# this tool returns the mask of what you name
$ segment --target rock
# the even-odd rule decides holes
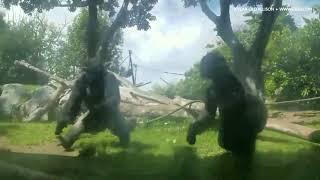
[[[48,101],[53,95],[55,91],[55,89],[49,86],[42,86],[34,91],[31,96],[31,98],[22,105],[21,104],[20,111],[22,115],[22,116],[26,117],[40,107],[45,106],[48,102]],[[48,116],[47,113],[39,120],[48,120]]]
[[[16,117],[16,115],[18,107],[25,101],[26,101],[29,96],[30,96],[30,92],[28,91],[24,85],[18,84],[6,84],[2,86],[2,92],[0,98],[0,116],[2,119],[6,119],[14,117]]]

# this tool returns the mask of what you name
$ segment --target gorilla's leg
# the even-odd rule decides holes
[[[187,142],[191,145],[195,144],[196,142],[196,136],[202,133],[214,125],[214,116],[210,115],[207,111],[202,111],[204,112],[201,112],[197,120],[192,123],[189,127],[187,137]]]
[[[248,127],[246,127],[243,125],[237,125],[229,124],[229,128],[228,126],[223,127],[225,126],[222,125],[219,130],[218,141],[219,146],[227,150],[232,152],[235,155],[242,157],[248,157],[252,155],[254,153],[255,149],[256,132],[254,132],[252,128]]]
[[[110,121],[111,119],[111,126],[110,128],[111,132],[119,138],[120,142],[121,145],[126,146],[130,143],[130,133],[131,129],[128,122],[126,122],[126,121],[123,116],[122,116],[120,112],[113,112]]]

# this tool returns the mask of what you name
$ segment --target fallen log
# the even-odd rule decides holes
[[[109,71],[111,73],[118,79],[122,87],[120,87],[121,101],[122,106],[121,112],[130,116],[142,116],[146,115],[159,116],[166,114],[185,104],[191,100],[185,100],[182,98],[180,98],[178,103],[166,97],[153,94],[143,91],[132,85],[129,81],[113,72]],[[15,61],[15,65],[20,65],[31,70],[39,73],[51,79],[56,81],[61,84],[64,89],[72,87],[72,81],[68,81],[62,78],[52,75],[51,74],[31,65],[24,61]],[[24,120],[28,121],[38,119],[50,109],[55,107],[56,103],[59,99],[61,94],[65,91],[58,90],[55,96],[49,100],[47,105],[38,109],[28,117]],[[188,113],[181,113],[177,116],[188,117]],[[196,108],[192,110],[199,110],[199,105],[188,109]]]
[[[290,135],[304,139],[312,142],[319,143],[320,143],[320,130],[304,126],[301,125],[288,122],[273,120],[267,122],[266,128],[272,130]]]
[[[52,97],[53,98],[49,98],[48,102],[45,106],[41,107],[40,107],[26,117],[22,120],[26,122],[37,120],[39,119],[46,113],[51,109],[52,109],[57,106],[59,99],[59,98],[66,88],[64,85],[59,86],[57,89]]]
[[[61,84],[65,86],[69,86],[70,87],[72,83],[62,78],[52,75],[49,73],[38,68],[31,65],[23,60],[19,61],[17,59],[14,63],[16,64],[14,65],[19,65],[36,72],[45,76],[51,79],[56,81]]]

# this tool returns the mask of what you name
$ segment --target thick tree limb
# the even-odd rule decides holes
[[[230,8],[231,0],[220,0],[220,16],[218,16],[212,11],[208,5],[207,0],[199,0],[200,5],[202,10],[210,20],[216,24],[218,34],[230,48],[235,49],[233,48],[237,48],[241,45],[239,41],[235,35],[232,29],[230,17]]]
[[[245,49],[236,36],[233,30],[231,25],[230,14],[230,8],[231,0],[220,0],[220,16],[218,16],[212,11],[208,5],[207,0],[199,0],[200,5],[203,13],[213,22],[216,24],[217,32],[218,34],[223,40],[231,49],[233,53],[234,57],[238,57],[239,55],[240,54],[245,54],[246,50]],[[233,59],[236,63],[238,60],[238,58]]]
[[[272,121],[268,121],[266,127],[266,129],[268,129],[280,132],[297,137],[313,142],[318,143],[320,143],[320,130],[292,123],[274,120]]]
[[[94,58],[96,54],[97,48],[98,37],[97,33],[98,25],[98,17],[97,0],[91,0],[88,2],[89,16],[87,28],[87,38],[88,36],[87,50],[88,58]]]
[[[231,24],[230,15],[230,8],[231,0],[220,0],[220,12],[221,10],[220,20],[218,24],[217,23],[218,34],[231,49],[232,47],[232,50],[236,50],[240,47],[242,47],[242,45],[238,39],[233,31]]]
[[[219,16],[216,15],[209,7],[207,3],[207,0],[199,0],[200,5],[203,12],[210,20],[216,24],[219,24]]]
[[[58,104],[59,98],[66,88],[66,86],[61,86],[57,88],[57,89],[52,97],[53,98],[49,98],[48,103],[44,106],[37,109],[28,116],[29,117],[24,118],[23,122],[24,121],[28,122],[31,121],[37,120],[39,119],[47,112],[51,109],[52,109]]]
[[[282,5],[282,0],[274,0],[274,4],[269,0],[264,0],[263,3],[263,8],[272,8],[272,5],[274,5],[274,10],[267,11],[263,11],[262,14],[260,25],[255,39],[250,49],[250,51],[253,55],[253,56],[258,58],[253,60],[256,60],[252,63],[254,63],[256,67],[261,67],[262,61],[262,59],[264,55],[265,49],[268,43],[270,35],[271,35],[272,31],[273,25],[280,11],[279,9]],[[260,61],[256,61],[257,59]]]
[[[16,60],[15,63],[15,65],[19,65],[25,67],[41,74],[51,79],[56,81],[61,84],[61,85],[70,87],[71,83],[66,80],[56,76],[52,75],[49,73],[38,68],[31,65],[25,61],[23,60],[20,61]]]
[[[107,52],[108,49],[111,41],[114,36],[114,35],[119,28],[125,23],[128,9],[128,7],[130,0],[124,0],[122,6],[117,15],[111,26],[109,27],[103,32],[102,37],[102,41],[100,42],[99,49],[96,56],[99,57],[100,62],[104,62],[102,61],[106,58]]]
[[[47,112],[51,109],[55,107],[58,103],[58,101],[61,95],[64,91],[67,88],[72,86],[72,83],[66,80],[56,76],[52,75],[49,73],[31,65],[24,61],[15,61],[16,66],[17,65],[20,65],[26,68],[30,69],[43,75],[60,83],[60,85],[57,89],[52,98],[49,98],[48,102],[45,106],[41,107],[40,107],[30,114],[28,117],[24,118],[24,121],[31,121],[39,119]]]

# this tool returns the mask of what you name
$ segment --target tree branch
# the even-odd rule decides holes
[[[216,24],[218,24],[219,20],[219,16],[218,16],[212,11],[211,10],[208,5],[206,0],[199,0],[200,5],[203,12],[210,20]]]
[[[203,12],[210,20],[216,24],[218,34],[229,47],[234,51],[238,51],[239,49],[244,50],[243,46],[241,44],[235,35],[232,29],[230,18],[230,8],[231,0],[220,0],[220,6],[221,12],[220,16],[218,16],[212,11],[208,5],[207,0],[199,0],[200,5]]]
[[[95,57],[97,49],[98,35],[97,31],[98,27],[98,17],[97,0],[90,0],[88,4],[89,14],[88,22],[87,27],[87,34],[88,40],[87,47],[87,51],[89,59]]]
[[[27,63],[27,62],[23,60],[19,61],[17,60],[13,63],[16,65],[24,66],[25,67],[41,74],[53,80],[54,80],[64,86],[70,87],[72,83],[61,78],[50,74],[47,72],[42,70]]]
[[[220,19],[217,25],[218,33],[218,34],[230,48],[234,51],[238,50],[239,48],[244,49],[242,48],[243,46],[242,45],[236,36],[233,30],[231,25],[230,14],[230,8],[231,0],[220,0],[220,10],[221,12]]]
[[[264,55],[265,49],[267,45],[272,31],[273,25],[279,13],[279,9],[282,5],[282,0],[275,0],[273,4],[272,1],[268,0],[264,0],[263,3],[263,8],[271,8],[274,3],[274,10],[270,11],[263,11],[262,14],[260,25],[255,39],[250,50],[250,51],[254,57],[258,57],[256,58],[261,60],[260,61],[252,62],[257,64],[254,65],[257,67],[261,67],[262,61],[262,59]]]
[[[108,48],[112,39],[113,38],[115,33],[123,24],[125,20],[126,14],[128,10],[129,0],[124,0],[122,6],[117,15],[111,26],[104,31],[102,35],[102,41],[100,42],[99,49],[96,56],[99,57],[100,62],[104,62],[102,60],[106,58]]]

